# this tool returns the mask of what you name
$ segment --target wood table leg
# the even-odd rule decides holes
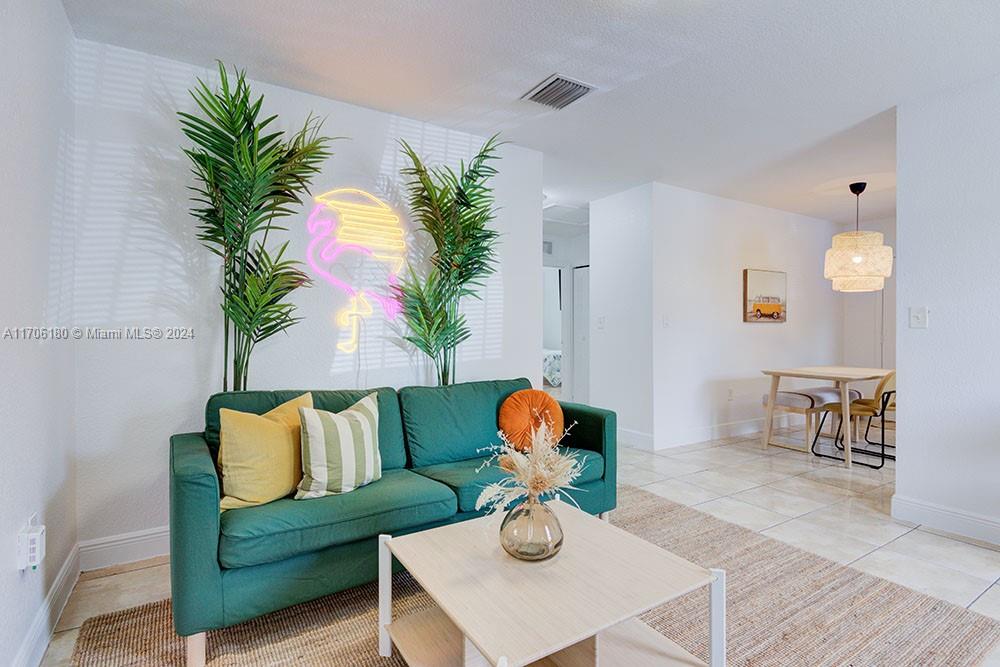
[[[203,632],[185,637],[186,659],[186,667],[204,667],[206,664],[206,633]]]
[[[716,577],[710,585],[709,615],[710,619],[709,628],[709,667],[726,667],[726,574],[724,570],[712,569],[711,573]]]
[[[383,657],[390,657],[392,653],[392,640],[388,628],[392,621],[392,554],[389,548],[390,535],[383,534],[378,536],[378,654]]]
[[[490,663],[481,653],[476,646],[467,638],[463,638],[463,652],[462,667],[490,667]],[[506,658],[501,657],[497,665],[506,665]]]
[[[776,375],[772,375],[764,427],[762,439],[762,447],[766,450],[770,444],[776,400],[776,396],[780,380],[780,376]]]
[[[841,412],[843,420],[844,454],[844,458],[845,466],[849,468],[852,466],[852,424],[850,412],[850,399],[849,384],[846,382],[840,382],[841,406]]]
[[[598,636],[595,635],[586,639],[549,656],[547,659],[557,667],[596,667],[603,663],[599,661]]]

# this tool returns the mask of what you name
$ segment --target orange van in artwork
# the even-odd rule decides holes
[[[761,319],[766,317],[776,320],[780,319],[783,314],[784,307],[781,301],[778,297],[762,297],[758,296],[752,301],[750,311],[753,317],[757,319]]]

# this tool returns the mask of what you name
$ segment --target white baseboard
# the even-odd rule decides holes
[[[617,436],[619,446],[624,446],[652,451],[654,447],[652,434],[619,427]]]
[[[675,434],[668,438],[656,438],[656,450],[665,449],[730,437],[751,436],[759,433],[763,430],[764,420],[763,416],[746,420],[715,424],[691,429]],[[775,429],[804,424],[804,418],[798,415],[786,413],[775,415],[773,427]]]
[[[78,579],[80,572],[80,561],[78,548],[75,544],[63,563],[41,605],[35,614],[20,647],[11,664],[15,667],[36,667],[41,661],[50,642],[54,629]]]
[[[619,445],[654,451],[730,437],[749,436],[760,433],[763,429],[764,417],[758,417],[747,420],[716,424],[690,429],[667,438],[655,437],[649,433],[623,428],[618,429]],[[773,428],[777,429],[793,426],[800,426],[804,424],[804,417],[796,414],[784,413],[775,415]]]
[[[87,571],[132,562],[169,554],[169,526],[160,527],[83,541],[79,543],[81,571]]]
[[[965,511],[895,494],[892,499],[892,516],[897,519],[953,534],[993,544],[1000,544],[1000,522],[996,518]]]

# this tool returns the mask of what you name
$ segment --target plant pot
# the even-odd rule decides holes
[[[500,529],[500,542],[506,552],[516,558],[529,561],[538,561],[550,558],[558,553],[563,543],[563,532],[556,516],[547,506],[536,497],[532,496],[525,501],[511,509],[503,519]]]

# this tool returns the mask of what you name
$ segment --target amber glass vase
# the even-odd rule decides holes
[[[545,560],[558,553],[563,543],[563,532],[556,516],[537,496],[531,495],[528,499],[511,509],[503,519],[500,529],[500,541],[505,551],[515,558],[531,561]]]

